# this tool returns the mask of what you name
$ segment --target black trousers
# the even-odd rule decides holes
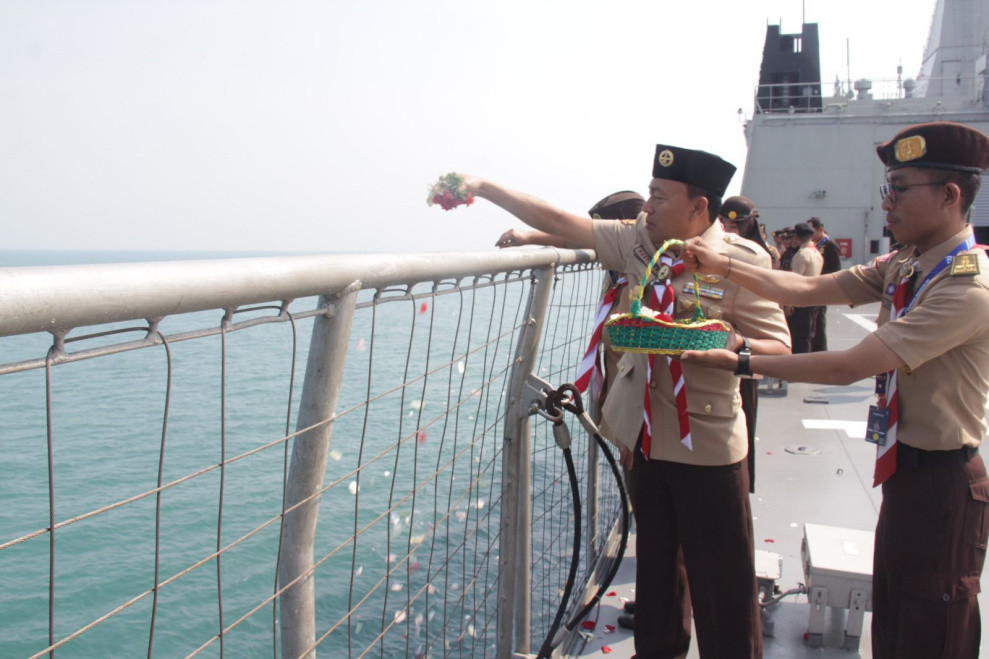
[[[637,526],[636,610],[634,635],[637,659],[684,657],[689,647],[692,610],[700,656],[713,659],[753,658],[762,656],[761,624],[754,567],[753,531],[746,460],[727,466],[708,467],[645,459],[637,449],[634,464],[633,494]]]
[[[811,352],[827,351],[826,320],[827,310],[827,306],[813,307],[815,308],[813,331],[811,346]]]
[[[816,307],[794,307],[792,313],[787,317],[787,321],[791,336],[792,350],[793,354],[807,353],[812,351],[812,340],[814,332],[815,311]]]
[[[910,658],[974,658],[978,656],[981,638],[980,615],[977,597],[989,532],[989,479],[981,457],[977,456],[967,463],[928,464],[913,466],[898,465],[896,473],[883,484],[883,499],[876,531],[874,561],[872,638],[875,659]]]

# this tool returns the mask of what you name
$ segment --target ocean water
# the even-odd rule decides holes
[[[54,629],[56,641],[153,588],[157,541],[159,583],[181,574],[159,589],[154,618],[153,655],[187,655],[242,618],[222,639],[223,653],[234,657],[273,655],[276,637],[271,603],[252,613],[274,591],[283,489],[291,442],[275,441],[295,429],[313,320],[267,324],[229,333],[59,365],[51,370],[49,406],[44,368],[0,377],[0,544],[47,528],[49,515],[47,437],[51,428],[56,522],[64,521],[154,489],[160,464],[164,484],[207,470],[162,492],[159,525],[153,494],[55,531]],[[368,647],[373,656],[475,656],[492,652],[496,604],[504,396],[528,287],[522,284],[406,300],[359,309],[351,336],[324,483],[316,545],[317,636],[324,656],[361,655]],[[49,534],[41,534],[0,551],[0,657],[29,656],[48,645]],[[536,606],[550,612],[559,594],[557,573],[567,565],[568,491],[558,451],[541,450],[533,473],[541,484],[534,554],[548,554],[547,574],[534,577]],[[134,656],[148,653],[153,598],[145,597],[58,649],[56,656]],[[584,324],[594,308],[573,304],[574,296],[593,299],[591,279],[585,277],[553,294],[564,325],[539,364],[543,377],[562,377],[579,359]],[[0,339],[1,363],[44,357],[51,339],[45,334]],[[30,264],[150,260],[147,254],[73,255],[45,253],[18,257]],[[216,311],[164,319],[163,334],[218,325],[223,315]],[[136,332],[81,340],[70,350],[142,336],[139,323],[116,325]],[[202,654],[219,657],[222,644],[216,639]],[[235,319],[274,314],[272,310],[256,310]],[[203,255],[159,254],[162,261]],[[299,300],[291,310],[311,308],[313,300]],[[3,251],[3,264],[14,265],[18,259]],[[541,428],[542,445],[551,444],[547,428]],[[213,552],[235,542],[216,562]],[[243,455],[220,471],[216,464]]]

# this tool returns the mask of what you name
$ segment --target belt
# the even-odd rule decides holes
[[[901,443],[897,443],[897,466],[915,466],[954,463],[966,463],[973,459],[978,453],[978,447],[964,447],[954,450],[943,451],[923,450]]]

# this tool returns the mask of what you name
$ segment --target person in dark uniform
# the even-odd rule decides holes
[[[838,247],[826,231],[822,220],[818,217],[812,217],[807,221],[814,231],[813,239],[823,259],[821,274],[824,275],[836,272],[841,269],[841,262],[840,251]],[[818,306],[815,313],[813,334],[811,342],[811,352],[827,351],[826,325],[826,306]]]
[[[688,269],[726,275],[731,281],[783,304],[858,304],[881,301],[877,330],[849,350],[774,357],[761,355],[747,359],[729,351],[686,352],[683,362],[778,376],[795,381],[843,385],[876,375],[877,403],[869,409],[868,440],[878,445],[873,484],[882,484],[883,499],[876,530],[872,598],[872,643],[874,658],[978,657],[981,637],[978,595],[989,536],[989,478],[978,449],[986,435],[986,405],[989,394],[989,261],[966,219],[989,163],[989,137],[970,126],[949,122],[934,122],[907,127],[876,150],[888,173],[882,192],[887,227],[902,247],[869,263],[814,278],[760,270],[736,262],[697,240],[689,241],[684,257]]]
[[[795,243],[796,237],[793,231],[793,227],[785,227],[778,232],[781,241],[780,270],[790,271],[793,257],[796,253],[797,247]]]
[[[715,658],[761,657],[761,623],[755,576],[751,508],[749,503],[746,430],[735,375],[710,368],[682,368],[678,360],[627,351],[622,357],[602,411],[602,434],[634,452],[633,498],[637,523],[637,564],[634,638],[639,658],[684,656],[690,647],[692,614],[701,656]],[[646,299],[652,309],[667,300],[673,319],[689,321],[698,303],[707,318],[722,318],[734,327],[730,348],[760,354],[787,354],[789,338],[781,308],[716,276],[706,276],[700,299],[693,298],[693,278],[683,271],[676,252],[664,255],[665,263],[650,274],[646,270],[657,248],[669,240],[701,236],[735,259],[769,272],[770,257],[755,243],[725,232],[717,219],[722,197],[735,168],[714,154],[667,145],[657,145],[649,196],[637,221],[595,221],[562,211],[540,200],[479,178],[464,177],[467,190],[502,207],[537,230],[567,236],[574,246],[595,249],[602,266],[622,272],[630,282],[649,274]]]

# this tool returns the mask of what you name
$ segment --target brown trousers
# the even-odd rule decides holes
[[[874,658],[973,658],[978,656],[981,636],[978,596],[989,531],[989,480],[981,457],[976,456],[969,462],[911,466],[899,465],[896,472],[883,486],[883,501],[876,530],[874,564],[872,640]]]
[[[637,659],[684,657],[689,647],[692,609],[700,656],[717,659],[762,657],[761,622],[754,569],[753,531],[746,461],[718,467],[697,466],[647,459],[636,449],[632,495],[636,513],[637,537],[636,604],[634,638]]]

